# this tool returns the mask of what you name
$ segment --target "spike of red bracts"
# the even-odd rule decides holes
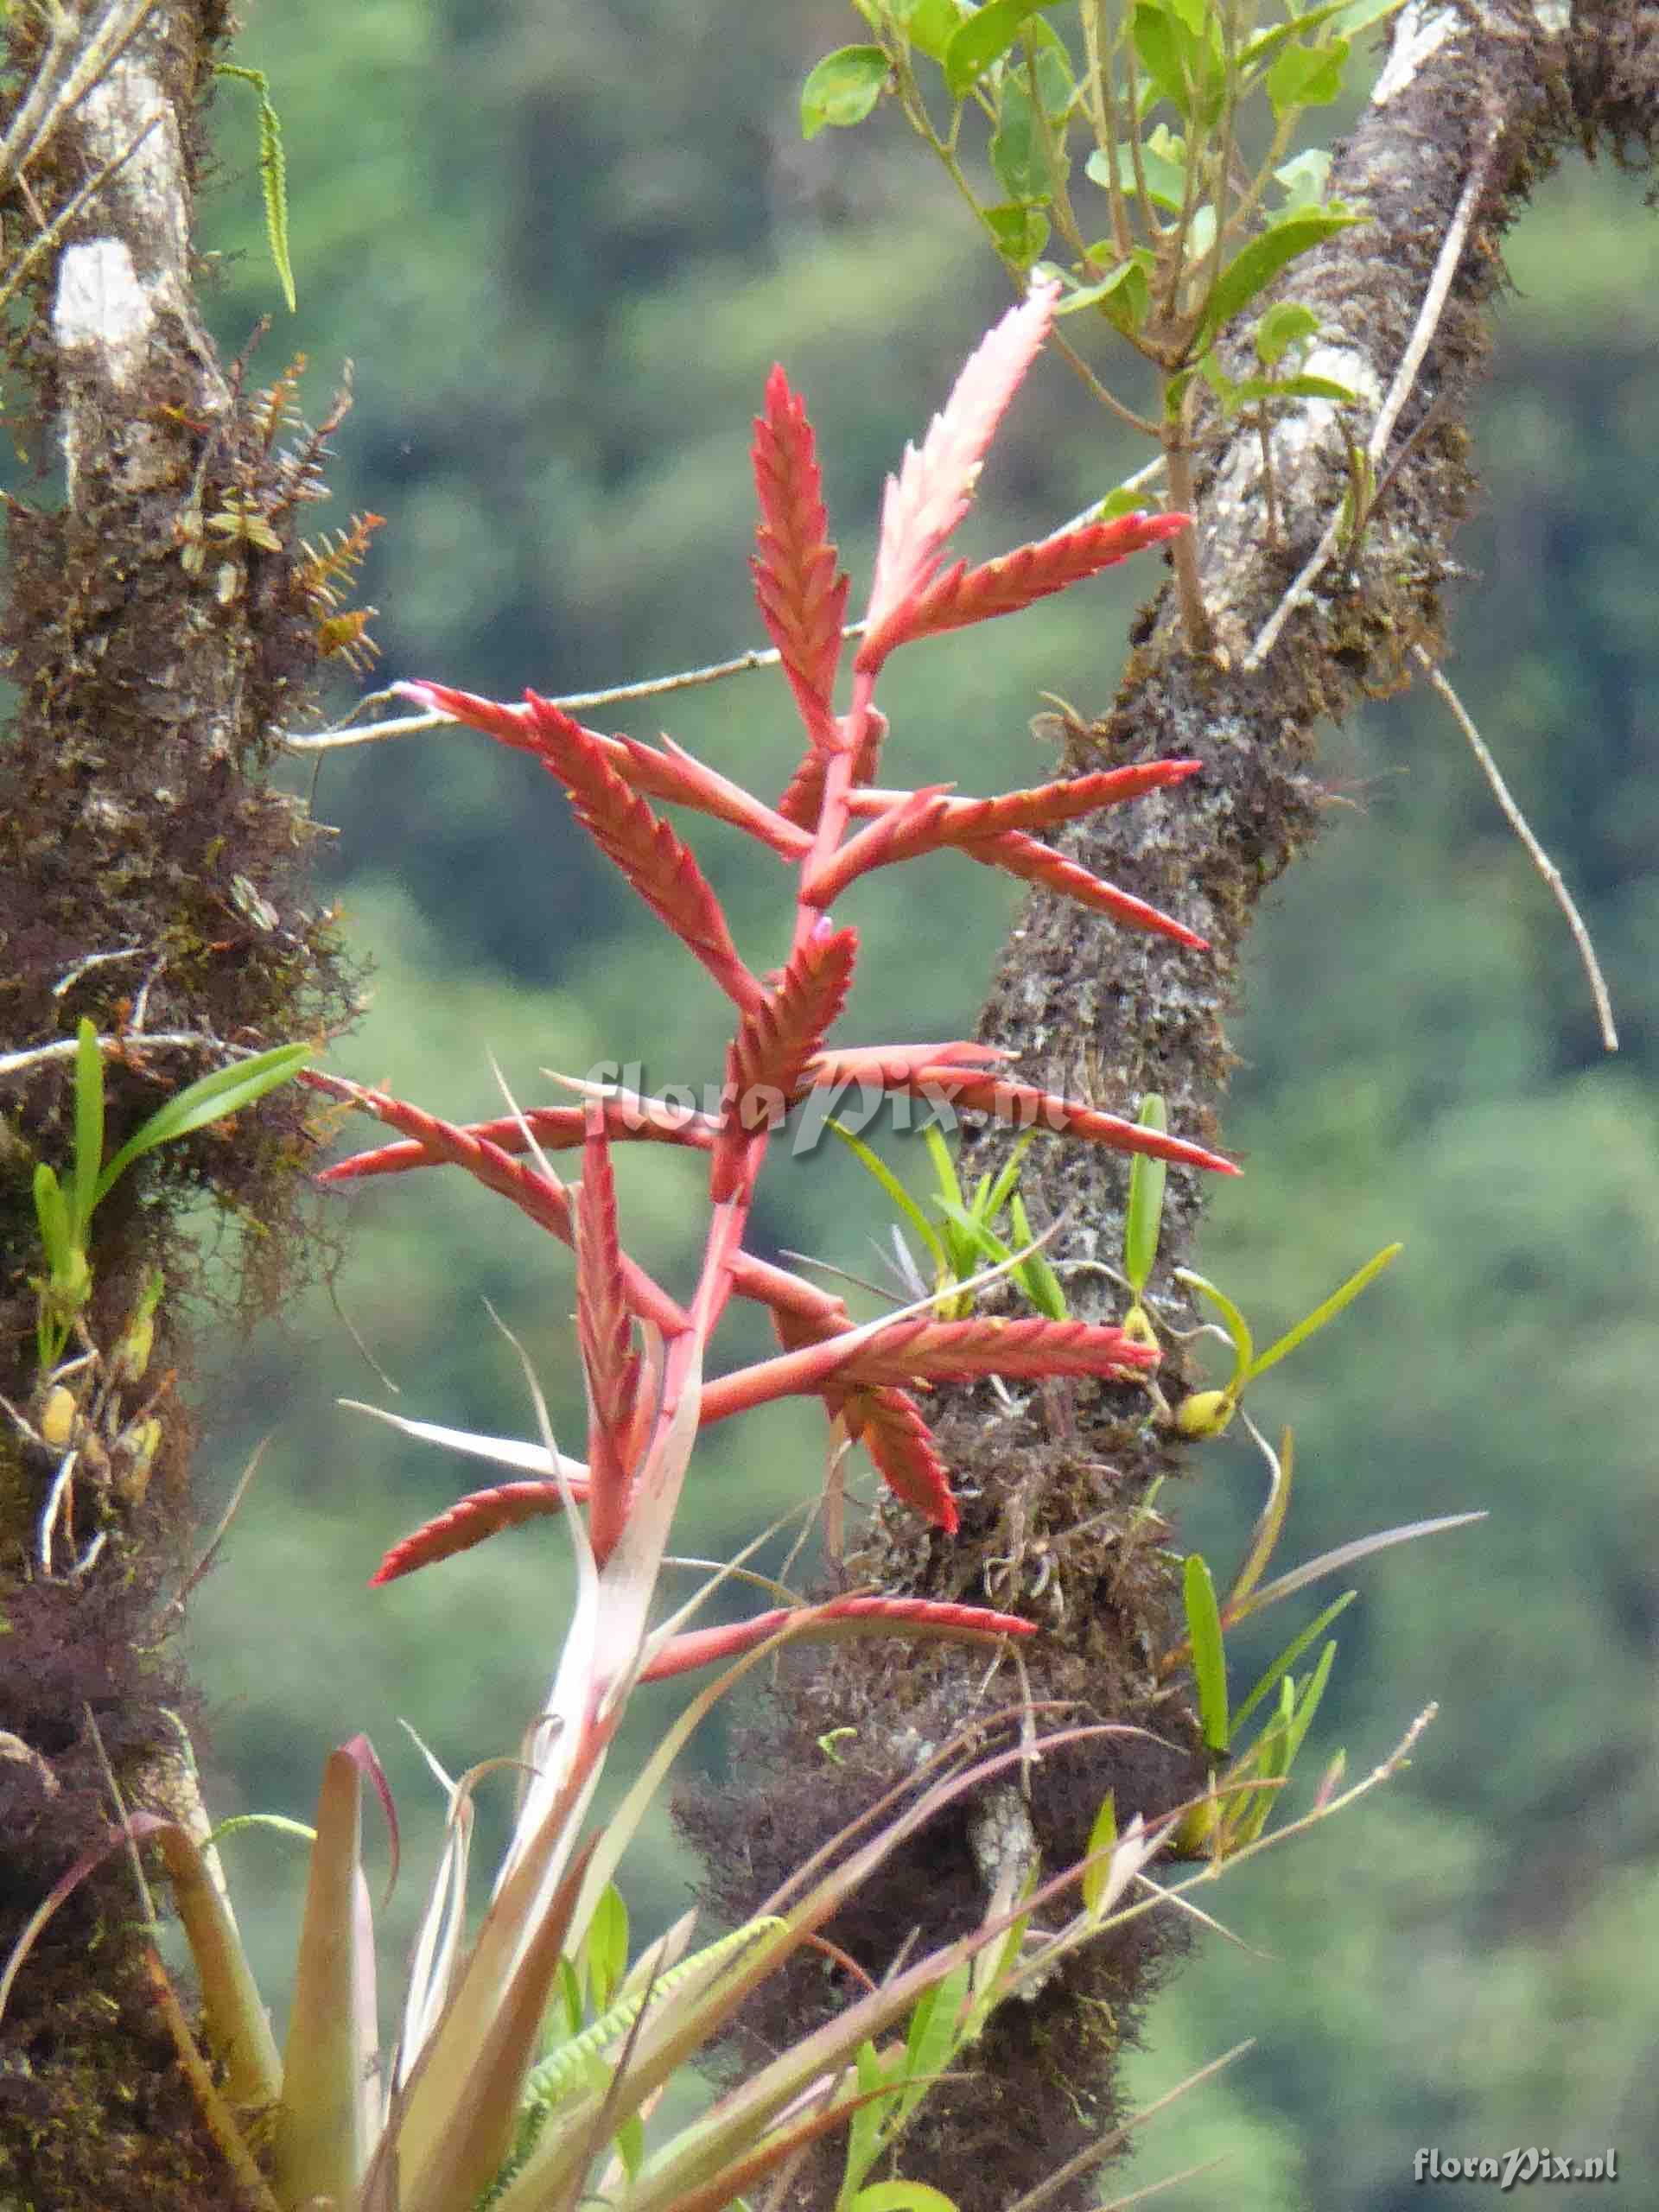
[[[947,847],[957,847],[983,865],[998,866],[1128,925],[1171,937],[1193,949],[1208,950],[1206,941],[1154,906],[1100,878],[1026,834],[1022,823],[1049,826],[1182,780],[1203,765],[1194,760],[1145,764],[983,800],[967,800],[944,796],[937,789],[890,796],[887,810],[811,871],[804,884],[804,893],[822,908],[834,904],[854,878],[868,870]],[[871,813],[871,793],[855,801],[859,814]]]
[[[871,1596],[834,1599],[818,1608],[777,1608],[739,1623],[683,1632],[670,1640],[644,1668],[640,1679],[649,1682],[741,1656],[799,1619],[801,1632],[818,1641],[842,1635],[931,1632],[954,1638],[984,1640],[1034,1634],[1036,1624],[987,1608],[913,1598]]]
[[[640,1363],[632,1344],[632,1320],[626,1294],[611,1164],[601,1116],[592,1107],[577,1203],[577,1333],[588,1393],[589,1535],[597,1562],[602,1566],[620,1541],[626,1519],[630,1474],[643,1440],[635,1434]]]
[[[1006,1050],[962,1039],[907,1045],[837,1047],[812,1053],[801,1073],[804,1087],[900,1084],[922,1066],[993,1065],[1012,1058]],[[610,1141],[661,1142],[709,1150],[721,1134],[717,1120],[687,1106],[612,1087],[596,1096]],[[585,1140],[585,1107],[525,1109],[522,1118],[509,1116],[456,1126],[462,1138],[483,1141],[515,1158],[529,1151],[531,1137],[549,1154],[576,1149]],[[421,1141],[407,1140],[365,1150],[320,1171],[318,1183],[331,1185],[446,1164]]]
[[[818,1389],[830,1415],[843,1419],[849,1437],[861,1445],[889,1489],[914,1511],[947,1534],[955,1532],[959,1522],[948,1471],[920,1411],[900,1388],[849,1388],[832,1379]],[[786,1351],[830,1342],[853,1326],[843,1302],[803,1283],[802,1288],[823,1302],[772,1300],[774,1328]]]
[[[598,1102],[605,1114],[606,1134],[611,1141],[655,1141],[709,1149],[719,1133],[719,1123],[699,1112],[632,1093],[611,1095]],[[512,1155],[529,1151],[531,1136],[543,1151],[553,1153],[578,1148],[585,1141],[585,1108],[526,1109],[523,1116],[530,1138],[518,1117],[505,1116],[489,1122],[460,1125],[462,1135],[488,1142]],[[407,1141],[361,1152],[321,1172],[316,1179],[321,1184],[336,1184],[437,1164],[422,1144]]]
[[[938,1450],[933,1433],[914,1402],[905,1391],[893,1386],[840,1392],[827,1385],[823,1395],[832,1413],[840,1411],[850,1433],[862,1446],[889,1489],[914,1511],[946,1534],[955,1534],[960,1519],[950,1486],[950,1471]]]
[[[939,813],[939,842],[948,844],[976,841],[1003,831],[1042,830],[1179,783],[1200,771],[1205,763],[1190,758],[1136,763],[1117,769],[1089,772],[982,799],[949,796]],[[854,792],[849,806],[856,816],[877,817],[907,795],[901,791],[866,789]]]
[[[1209,941],[1160,910],[1098,877],[1049,847],[1018,831],[1008,831],[982,842],[964,841],[961,848],[971,859],[1039,884],[1091,910],[1103,912],[1124,925],[1171,938],[1191,949],[1208,951]]]
[[[849,928],[810,937],[793,955],[772,992],[761,1007],[741,1020],[727,1056],[727,1128],[715,1149],[711,1171],[711,1194],[717,1205],[731,1198],[741,1185],[752,1148],[778,1126],[789,1104],[806,1089],[805,1069],[842,1010],[852,980],[859,939]]]
[[[760,987],[737,954],[718,900],[688,848],[668,823],[656,815],[609,755],[607,742],[546,700],[529,691],[522,712],[431,685],[418,690],[435,704],[534,754],[566,789],[574,813],[598,847],[645,903],[698,959],[739,1007],[747,1011],[760,1001]]]
[[[818,1087],[867,1083],[902,1086],[922,1067],[993,1065],[1014,1057],[1007,1049],[969,1041],[938,1046],[925,1044],[836,1047],[814,1055],[806,1070],[809,1083]]]
[[[752,566],[762,620],[777,648],[812,744],[826,753],[839,749],[842,740],[831,703],[849,582],[836,569],[836,549],[830,541],[814,438],[801,398],[791,391],[782,367],[775,365],[766,384],[764,415],[755,419],[752,455],[761,513]]]
[[[607,759],[600,743],[562,710],[529,692],[526,702],[537,730],[544,765],[564,784],[575,813],[597,845],[646,904],[696,957],[742,1011],[750,1011],[761,1001],[761,988],[738,955],[716,895],[701,872],[695,857],[668,822],[658,817]]]
[[[991,1318],[947,1323],[916,1317],[804,1345],[705,1384],[701,1419],[706,1426],[781,1395],[822,1391],[825,1385],[903,1388],[918,1382],[969,1380],[994,1374],[1019,1377],[1092,1375],[1113,1376],[1156,1365],[1158,1352],[1109,1325],[1038,1319],[1007,1321]]]
[[[564,1501],[558,1484],[549,1479],[505,1483],[464,1497],[387,1550],[371,1586],[386,1583],[474,1547],[499,1531],[531,1519],[563,1511]],[[571,1478],[569,1485],[573,1499],[584,1503],[589,1495],[586,1478]]]
[[[931,635],[1013,613],[1116,565],[1135,551],[1160,543],[1186,527],[1192,518],[1183,513],[1156,515],[1141,512],[1064,532],[1019,548],[994,561],[971,569],[962,560],[935,578],[885,622],[879,633],[866,638],[858,666],[873,668],[898,646]]]
[[[682,804],[746,830],[785,856],[798,859],[811,844],[799,827],[664,736],[661,751],[626,734],[607,735],[579,725],[615,771],[637,791],[647,796]],[[553,772],[529,706],[493,702],[473,694],[430,683],[404,683],[391,687],[399,694],[537,757]]]
[[[1145,1128],[1075,1101],[979,1071],[942,1065],[918,1068],[901,1083],[891,1084],[942,1105],[987,1114],[1022,1130],[1035,1128],[1054,1134],[1081,1136],[1117,1150],[1163,1159],[1178,1164],[1230,1175],[1243,1173],[1235,1163],[1192,1142]]]
[[[362,1109],[416,1141],[431,1162],[461,1166],[484,1185],[511,1198],[521,1210],[569,1244],[574,1241],[569,1199],[565,1189],[537,1171],[524,1167],[501,1147],[480,1137],[464,1127],[443,1122],[386,1094],[314,1069],[300,1071],[298,1081]],[[636,1263],[625,1258],[622,1270],[632,1309],[672,1337],[682,1333],[690,1325],[687,1315]],[[327,1170],[318,1179],[326,1180],[336,1171]]]

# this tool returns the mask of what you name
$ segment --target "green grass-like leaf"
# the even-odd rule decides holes
[[[1123,1241],[1124,1273],[1137,1299],[1143,1294],[1155,1262],[1159,1247],[1166,1170],[1166,1161],[1138,1154],[1132,1158]],[[1144,1096],[1137,1118],[1138,1126],[1160,1132],[1167,1130],[1164,1098],[1155,1092]]]
[[[1256,1707],[1289,1671],[1321,1633],[1343,1612],[1358,1593],[1351,1590],[1330,1604],[1285,1647],[1265,1671],[1233,1716],[1235,1732],[1242,1728]]]
[[[1225,1753],[1230,1740],[1223,1635],[1213,1581],[1208,1566],[1200,1554],[1189,1554],[1184,1567],[1184,1595],[1192,1669],[1198,1700],[1200,1722],[1205,1746],[1217,1757]]]
[[[92,1211],[101,1193],[98,1187],[104,1147],[105,1098],[101,1049],[93,1023],[84,1016],[79,1025],[75,1068],[74,1155],[67,1192],[71,1213],[70,1231],[75,1247],[84,1250]]]
[[[1377,1253],[1316,1308],[1269,1346],[1268,1350],[1248,1362],[1247,1379],[1252,1379],[1268,1370],[1340,1313],[1405,1248],[1397,1241]]]

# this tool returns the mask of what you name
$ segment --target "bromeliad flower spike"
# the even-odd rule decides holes
[[[777,804],[768,804],[664,739],[659,747],[592,731],[534,692],[511,706],[430,683],[402,687],[413,697],[535,757],[563,788],[578,820],[623,878],[717,982],[736,1009],[719,1111],[699,1114],[574,1082],[581,1101],[461,1127],[334,1076],[311,1080],[379,1118],[401,1139],[327,1170],[331,1184],[448,1162],[465,1168],[577,1249],[579,1340],[591,1414],[585,1465],[541,1447],[399,1422],[412,1433],[458,1445],[529,1476],[467,1499],[389,1554],[380,1580],[447,1555],[531,1514],[584,1503],[593,1555],[601,1570],[648,1525],[659,1548],[696,1428],[790,1393],[817,1395],[842,1435],[861,1440],[893,1492],[942,1531],[957,1526],[949,1478],[915,1395],[935,1379],[1123,1375],[1154,1364],[1157,1352],[1113,1326],[1055,1319],[940,1321],[926,1306],[859,1327],[841,1299],[743,1249],[758,1174],[785,1115],[815,1090],[853,1078],[1002,1120],[1220,1173],[1237,1171],[1205,1147],[1008,1078],[997,1050],[963,1040],[867,1048],[826,1044],[854,982],[859,938],[830,908],[861,874],[950,847],[1187,948],[1206,949],[1190,930],[1061,855],[1038,834],[1097,809],[1180,783],[1200,766],[1187,759],[1143,764],[982,800],[877,783],[887,727],[874,693],[892,654],[935,633],[1020,610],[1182,530],[1185,516],[1138,514],[1063,532],[977,568],[942,563],[999,420],[1049,331],[1056,290],[1039,285],[983,340],[922,443],[888,481],[868,608],[844,709],[836,706],[848,587],[829,537],[812,430],[781,369],[772,371],[752,450],[761,512],[753,568],[758,599],[806,735],[803,758]],[[674,1144],[706,1157],[710,1217],[699,1279],[683,1306],[628,1257],[619,1238],[609,1147],[620,1140]],[[655,807],[666,801],[736,826],[794,875],[791,936],[782,968],[760,975],[746,962],[694,854]],[[705,1350],[733,1295],[767,1307],[781,1347],[775,1357],[704,1382]],[[582,1148],[581,1185],[562,1181],[552,1156]]]

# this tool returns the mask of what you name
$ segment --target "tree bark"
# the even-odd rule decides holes
[[[175,1218],[181,1199],[208,1191],[230,1220],[250,1225],[239,1294],[251,1309],[272,1298],[303,1255],[295,1226],[311,1142],[297,1102],[282,1092],[238,1117],[233,1141],[213,1130],[147,1159],[118,1184],[91,1223],[92,1293],[56,1376],[39,1371],[34,1280],[42,1269],[31,1188],[37,1163],[64,1174],[73,1155],[73,1038],[85,1016],[105,1041],[108,1155],[172,1091],[245,1052],[337,1026],[345,1007],[328,919],[301,904],[310,824],[263,776],[275,726],[290,715],[317,667],[317,606],[294,525],[321,486],[317,442],[288,447],[287,404],[252,399],[220,365],[193,302],[192,232],[205,104],[226,16],[212,1],[89,0],[81,9],[11,10],[0,144],[10,409],[26,394],[38,480],[32,497],[8,501],[9,567],[0,633],[18,702],[0,760],[0,1600],[8,1634],[0,1688],[0,1961],[53,1884],[109,1835],[117,1815],[105,1762],[126,1807],[188,1813],[188,1691],[169,1649],[194,1520],[181,1295],[200,1269]],[[0,2029],[0,2200],[41,2209],[226,2206],[240,2201],[196,2110],[159,2011],[132,1874],[120,1854],[62,1905],[22,1971]],[[142,1285],[157,1270],[165,1282],[149,1362],[114,1357]]]

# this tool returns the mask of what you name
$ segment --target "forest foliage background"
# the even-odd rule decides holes
[[[1452,675],[1583,906],[1611,980],[1624,1050],[1606,1063],[1567,933],[1432,695],[1382,704],[1328,742],[1329,833],[1272,896],[1231,1034],[1242,1058],[1225,1132],[1249,1173],[1216,1197],[1202,1264],[1268,1326],[1284,1325],[1390,1238],[1407,1255],[1357,1309],[1260,1390],[1257,1419],[1296,1427],[1300,1480],[1286,1559],[1414,1516],[1489,1507],[1483,1527],[1363,1567],[1319,1732],[1363,1771],[1431,1697],[1442,1709],[1409,1774],[1351,1817],[1217,1891],[1215,1909],[1265,1957],[1211,1942],[1155,2008],[1137,2078],[1148,2097],[1246,2033],[1255,2050],[1160,2125],[1137,2178],[1230,2149],[1229,2166],[1165,2201],[1253,2212],[1414,2205],[1414,2149],[1618,2148],[1623,2171],[1655,2171],[1659,1953],[1659,1497],[1651,1408],[1659,1316],[1659,897],[1652,455],[1659,448],[1659,286],[1643,180],[1577,168],[1545,181],[1506,255],[1514,285],[1474,453],[1487,504],[1465,536]],[[284,315],[262,244],[251,99],[226,85],[203,242],[220,257],[208,311],[227,353],[270,312],[257,381],[304,349],[314,416],[349,356],[358,404],[338,437],[331,526],[366,508],[387,518],[367,579],[384,677],[430,676],[501,696],[612,684],[737,652],[760,639],[748,594],[748,425],[774,358],[809,398],[845,557],[866,576],[880,481],[1007,290],[896,118],[801,144],[794,100],[806,67],[857,27],[837,5],[551,0],[294,0],[253,13],[238,58],[269,72],[285,137],[299,313]],[[522,1222],[456,1178],[353,1198],[334,1287],[220,1362],[207,1444],[226,1491],[257,1436],[276,1436],[226,1559],[194,1602],[196,1668],[212,1700],[214,1810],[307,1812],[323,1749],[360,1726],[381,1746],[409,1813],[424,1792],[402,1715],[454,1767],[511,1747],[554,1649],[566,1583],[557,1532],[527,1530],[384,1593],[364,1588],[384,1546],[474,1478],[337,1408],[340,1394],[391,1402],[350,1337],[356,1331],[416,1417],[523,1433],[522,1387],[483,1300],[525,1336],[571,1429],[568,1271]],[[650,1084],[710,1078],[715,994],[604,881],[535,766],[458,732],[330,757],[315,780],[350,944],[373,963],[372,1011],[336,1064],[461,1119],[498,1111],[489,1051],[523,1099],[545,1095],[538,1070],[639,1059]],[[911,657],[887,688],[906,780],[1037,781],[1052,754],[1027,728],[1052,690],[1092,714],[1109,702],[1141,576],[1125,575]],[[879,874],[861,888],[861,1036],[963,1033],[1017,897],[990,873],[939,860],[921,898]],[[969,532],[984,554],[1051,527],[1137,465],[1051,359],[1015,408]],[[728,1554],[819,1479],[818,1439],[785,1409],[715,1435],[694,1471],[698,1548]],[[883,1207],[850,1165],[823,1152],[774,1173],[760,1220],[773,1241],[861,1268]],[[671,733],[720,765],[791,765],[779,680],[754,674],[600,726]],[[1180,1541],[1228,1560],[1259,1504],[1259,1464],[1244,1440],[1198,1454],[1180,1501]],[[626,1159],[625,1233],[671,1281],[689,1220],[679,1160]],[[289,1937],[300,1855],[260,1836],[238,1842],[269,1965]],[[677,1909],[691,1871],[665,1832],[634,1872],[640,1914]],[[718,843],[711,869],[739,926],[765,910]]]

